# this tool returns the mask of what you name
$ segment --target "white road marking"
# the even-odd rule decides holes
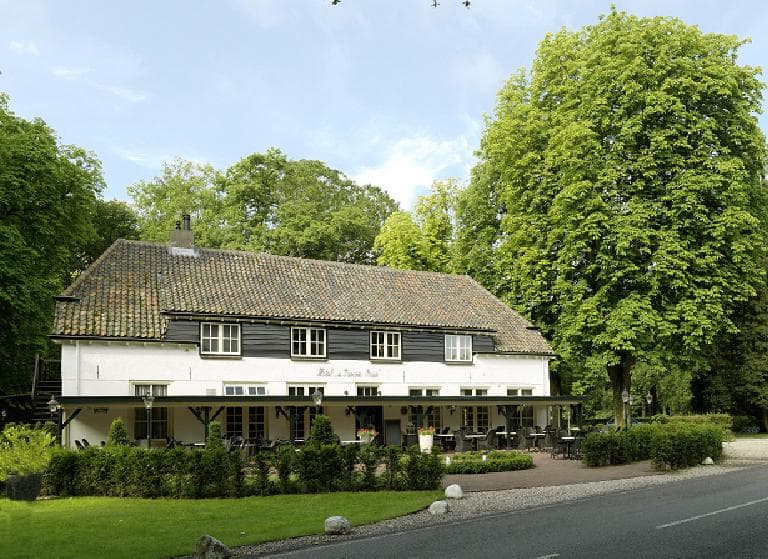
[[[554,553],[556,554],[552,554],[540,556],[535,559],[551,559],[556,557],[560,557],[560,554]]]
[[[661,529],[679,525],[701,519],[707,517],[749,506],[763,502],[768,501],[768,497],[751,501],[741,504],[732,506],[722,509],[691,517],[686,519],[681,520],[662,525],[656,526],[656,529]]]

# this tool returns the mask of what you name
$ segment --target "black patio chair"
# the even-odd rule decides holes
[[[78,451],[79,450],[83,450],[84,448],[80,440],[75,439],[75,445]]]

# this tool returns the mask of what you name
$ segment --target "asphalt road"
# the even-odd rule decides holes
[[[646,558],[768,558],[768,466],[758,466],[723,475],[696,478],[666,485],[584,499],[579,501],[483,517],[472,520],[439,525],[405,532],[319,546],[272,556],[296,558],[439,558],[466,557],[497,558]]]

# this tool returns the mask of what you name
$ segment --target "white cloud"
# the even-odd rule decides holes
[[[393,144],[386,152],[384,162],[375,166],[364,166],[351,175],[356,182],[363,184],[369,183],[380,186],[385,190],[406,209],[411,208],[419,192],[429,188],[434,181],[456,175],[456,170],[466,172],[470,165],[472,151],[466,136],[460,136],[447,140],[438,140],[428,136],[404,137]]]
[[[8,45],[8,50],[15,53],[20,54],[24,54],[36,56],[40,56],[40,52],[35,43],[30,41],[26,42],[15,41],[11,41]]]
[[[89,69],[72,68],[62,67],[57,67],[52,70],[52,74],[56,77],[59,77],[64,79],[73,80],[78,79],[92,71]]]
[[[102,82],[90,79],[86,79],[82,82],[93,88],[110,94],[124,101],[135,103],[147,100],[151,95],[146,92],[123,87],[106,84]],[[60,78],[73,81],[80,79],[93,72],[90,68],[79,68],[57,67],[52,70],[53,75]]]
[[[95,88],[109,93],[125,101],[133,102],[134,103],[144,101],[150,97],[149,93],[137,90],[108,85],[96,82],[89,82],[90,85]]]
[[[181,154],[159,153],[149,153],[114,144],[110,146],[111,152],[121,158],[129,161],[141,167],[150,169],[159,174],[163,165],[171,162],[176,159],[180,159],[203,165],[214,164],[213,160],[198,154]]]

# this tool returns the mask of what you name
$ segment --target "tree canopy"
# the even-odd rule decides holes
[[[34,363],[34,354],[45,350],[53,312],[52,297],[71,281],[71,272],[82,258],[84,247],[96,234],[92,222],[97,196],[103,187],[100,164],[94,156],[77,147],[60,144],[52,130],[40,119],[26,120],[17,116],[9,109],[7,96],[0,92],[0,389],[8,392],[29,391]]]
[[[378,255],[376,263],[396,268],[448,272],[453,271],[453,245],[456,199],[459,191],[455,180],[451,179],[446,181],[435,181],[432,186],[432,192],[417,199],[413,212],[394,212],[385,222],[375,240],[374,248]]]
[[[517,72],[499,92],[495,115],[488,120],[473,181],[465,196],[487,197],[488,204],[463,209],[459,238],[472,228],[481,233],[480,253],[470,262],[498,284],[497,292],[541,326],[566,360],[582,361],[593,375],[610,377],[617,418],[622,416],[621,390],[630,389],[633,366],[640,361],[669,372],[668,363],[688,360],[694,367],[699,353],[721,333],[734,330],[733,309],[755,295],[764,280],[765,192],[762,183],[766,143],[757,123],[762,88],[757,69],[736,64],[740,40],[731,36],[708,34],[673,18],[640,18],[613,10],[596,24],[575,32],[565,30],[546,36],[539,47],[530,73]],[[496,268],[491,274],[481,262],[492,251]]]
[[[318,160],[290,160],[277,149],[270,149],[265,154],[255,153],[245,157],[222,173],[212,167],[179,160],[165,166],[161,176],[129,187],[138,215],[143,238],[150,240],[165,240],[181,214],[190,213],[198,242],[202,245],[217,248],[257,250],[283,255],[361,263],[373,263],[373,241],[385,220],[397,207],[396,202],[377,186],[358,184]]]

